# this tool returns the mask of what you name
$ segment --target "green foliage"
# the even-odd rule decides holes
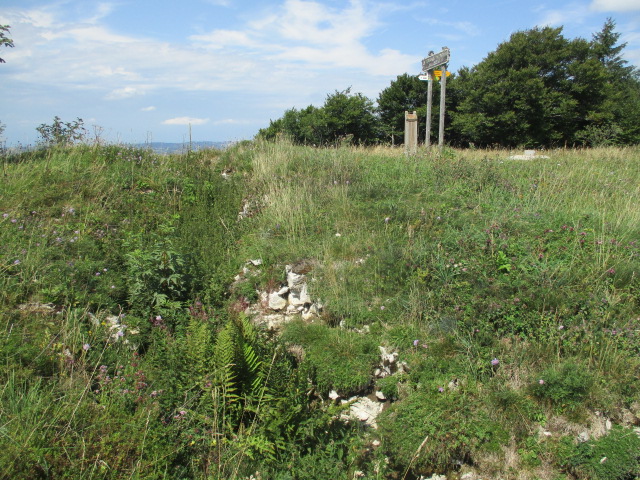
[[[292,344],[301,345],[305,352],[304,364],[309,369],[318,391],[323,395],[334,389],[344,396],[366,391],[371,382],[371,375],[375,363],[379,355],[377,343],[369,336],[364,336],[348,330],[337,330],[314,324],[307,325],[301,322],[295,322],[288,325],[283,336],[283,340]]]
[[[605,436],[598,439],[580,443],[576,445],[569,443],[565,451],[565,458],[561,459],[565,468],[578,477],[591,480],[622,480],[636,478],[640,473],[640,438],[633,430],[616,426]]]
[[[64,122],[56,115],[51,124],[42,124],[36,129],[40,135],[42,144],[49,147],[54,146],[64,147],[72,145],[78,142],[82,142],[87,134],[83,120],[79,118],[72,122]]]
[[[141,234],[133,235],[124,241],[125,255],[127,278],[128,302],[131,309],[135,312],[143,314],[164,314],[181,305],[181,301],[186,300],[186,295],[189,290],[189,279],[186,275],[187,263],[183,255],[174,250],[171,236],[175,229],[170,225],[160,225],[159,234],[153,236],[149,246],[145,245]]]
[[[550,477],[611,478],[638,465],[625,453],[628,436],[616,433],[618,446],[592,441],[590,449],[557,439],[558,416],[567,416],[582,428],[595,409],[616,420],[616,412],[633,410],[638,397],[640,337],[637,332],[640,249],[636,241],[640,215],[631,199],[639,196],[638,148],[550,152],[551,161],[509,162],[504,152],[446,150],[443,157],[406,158],[399,149],[315,148],[255,141],[223,151],[170,156],[119,146],[77,146],[11,154],[0,194],[0,382],[0,462],[11,477],[244,479],[259,472],[262,478],[352,478],[360,470],[368,478],[400,478],[456,470],[460,461],[484,478],[510,477],[500,446],[516,453],[524,477],[542,468]],[[307,263],[307,284],[311,297],[323,305],[322,317],[309,324],[290,322],[281,338],[254,326],[243,314],[249,300],[260,300],[254,289],[273,289],[284,280],[284,264]],[[391,401],[379,422],[381,446],[358,423],[339,420],[349,406],[328,404],[325,394],[334,387],[343,394],[371,393],[374,381]],[[405,373],[374,380],[372,373],[380,361],[379,345],[384,345],[408,365]],[[252,258],[262,258],[261,270],[230,292],[228,286],[243,264]],[[604,472],[600,455],[624,459],[624,468]],[[237,219],[246,202],[255,207],[249,217]],[[553,436],[532,437],[542,426]]]
[[[427,82],[419,80],[416,75],[401,74],[386,88],[379,94],[377,101],[377,110],[380,120],[381,127],[387,141],[392,141],[398,144],[403,143],[405,126],[404,111],[412,112],[416,110],[418,117],[418,138],[424,140],[425,130],[427,95],[428,89]],[[439,103],[435,100],[432,114],[434,119],[438,118]],[[439,82],[434,82],[434,98],[439,98]],[[432,120],[432,126],[438,123]]]
[[[621,34],[615,31],[616,22],[610,16],[605,22],[600,32],[593,34],[591,45],[594,53],[596,57],[611,74],[611,81],[618,82],[626,80],[635,70],[633,66],[628,66],[627,61],[622,58],[621,53],[627,45],[627,43],[616,45],[621,35]]]
[[[12,28],[8,25],[0,25],[0,46],[4,46],[8,47],[13,48],[14,46],[13,40],[6,35],[10,33],[10,28]],[[0,58],[0,63],[6,63],[4,59]]]
[[[515,33],[467,74],[459,79],[461,83],[470,83],[459,87],[466,93],[453,117],[453,125],[465,141],[478,145],[533,146],[574,143],[577,132],[589,125],[591,119],[601,117],[605,113],[604,104],[607,94],[607,73],[603,65],[593,57],[589,43],[580,39],[568,40],[561,35],[562,28],[545,27]]]
[[[385,450],[400,471],[411,470],[415,476],[453,471],[459,464],[473,462],[479,452],[497,450],[499,444],[505,440],[505,433],[500,426],[491,420],[472,391],[440,392],[436,389],[414,392],[406,398],[394,404],[380,416],[379,431]]]
[[[539,378],[532,385],[532,392],[535,397],[539,399],[563,410],[571,410],[582,404],[587,399],[594,382],[593,375],[582,365],[568,361],[544,370],[539,374]]]
[[[367,144],[374,143],[377,139],[377,122],[372,101],[359,93],[352,94],[349,88],[327,96],[323,107],[319,108],[311,106],[299,111],[295,109],[287,110],[282,118],[271,122],[268,128],[259,130],[259,136],[268,140],[272,140],[283,135],[295,143],[310,145],[345,144]]]

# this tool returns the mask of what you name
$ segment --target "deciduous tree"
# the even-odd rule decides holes
[[[10,32],[10,26],[8,25],[0,25],[0,46],[4,46],[8,47],[13,48],[14,46],[13,40],[7,36]],[[0,58],[0,63],[6,63],[4,59]]]
[[[589,42],[582,39],[568,40],[562,34],[562,28],[545,27],[514,33],[508,41],[501,44],[457,83],[458,88],[463,94],[456,112],[453,116],[453,126],[462,140],[480,145],[533,146],[573,143],[577,140],[576,134],[586,128],[592,121],[605,115],[604,104],[607,95],[606,68],[593,56]]]

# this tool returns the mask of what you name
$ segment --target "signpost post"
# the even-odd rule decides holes
[[[446,86],[447,78],[446,74],[441,76],[441,93],[440,97],[439,126],[439,134],[438,138],[439,146],[440,151],[442,151],[444,143],[444,134],[445,112],[445,106]],[[446,64],[444,64],[443,69],[446,73]]]
[[[450,59],[450,51],[448,47],[443,47],[442,51],[437,53],[430,51],[428,56],[422,60],[422,69],[425,74],[419,76],[419,79],[428,81],[427,113],[426,124],[425,146],[429,149],[430,145],[431,117],[432,113],[432,85],[434,74],[434,70],[442,66],[441,83],[440,115],[439,124],[439,147],[441,151],[444,143],[444,117],[447,71],[446,72],[447,65]]]

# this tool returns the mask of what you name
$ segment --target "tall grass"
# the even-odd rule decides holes
[[[246,478],[258,471],[262,478],[319,478],[398,478],[452,472],[461,464],[481,475],[511,475],[497,464],[515,464],[525,478],[535,478],[539,468],[560,476],[588,470],[592,457],[579,457],[568,432],[553,431],[550,440],[529,438],[552,423],[573,422],[568,431],[587,427],[596,410],[623,426],[640,399],[636,378],[640,373],[638,319],[640,149],[550,150],[548,159],[509,160],[510,152],[500,150],[423,152],[408,158],[401,149],[352,147],[318,149],[282,143],[246,142],[226,151],[168,156],[117,146],[44,150],[5,159],[0,204],[0,462],[13,478]],[[252,326],[243,313],[254,289],[275,290],[284,282],[284,265],[305,263],[311,295],[325,306],[314,325],[293,322],[279,339]],[[346,395],[384,390],[394,402],[381,418],[378,434],[339,421],[340,406],[330,407],[325,396],[333,388]],[[378,345],[397,351],[409,369],[398,376],[373,379],[379,360]],[[264,260],[248,288],[229,286],[248,259]]]

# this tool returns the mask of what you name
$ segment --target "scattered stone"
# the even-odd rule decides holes
[[[577,441],[580,443],[584,443],[589,441],[590,437],[589,433],[586,431],[582,431],[577,437]]]
[[[295,317],[290,315],[280,314],[273,314],[269,315],[259,315],[254,318],[255,323],[262,326],[268,330],[272,332],[276,332],[280,331],[285,324],[293,320]]]
[[[286,297],[290,290],[289,291],[289,287],[285,286],[283,286],[277,293],[278,295],[282,297]]]
[[[268,304],[269,308],[275,311],[279,311],[285,309],[288,303],[286,298],[284,298],[276,292],[269,294]]]
[[[306,321],[310,321],[319,316],[318,313],[314,312],[311,308],[307,310],[303,311],[301,315],[302,319]]]
[[[293,271],[293,267],[290,265],[286,265],[285,269],[287,276],[287,284],[289,288],[293,289],[297,287],[301,287],[305,282],[306,276],[301,273],[297,273]]]
[[[348,420],[349,418],[358,420],[370,428],[376,429],[377,427],[376,419],[382,410],[383,408],[383,403],[375,402],[367,397],[352,397],[349,402],[355,400],[350,407],[349,414],[341,417],[344,420]]]
[[[296,307],[290,304],[288,304],[286,309],[286,313],[290,315],[299,314],[300,312],[300,310]]]
[[[620,418],[622,424],[626,426],[630,426],[638,424],[640,420],[640,419],[629,410],[625,408],[621,409]]]
[[[331,390],[329,394],[329,398],[333,401],[336,402],[337,400],[341,398],[339,394],[335,390]]]
[[[376,391],[375,394],[376,398],[381,402],[383,402],[387,400],[387,399],[383,392],[381,391]]]
[[[310,297],[306,283],[299,287],[294,290],[292,286],[288,288],[292,288],[291,293],[289,297],[289,301],[292,305],[297,306],[302,306],[307,305],[312,303],[311,297]]]

